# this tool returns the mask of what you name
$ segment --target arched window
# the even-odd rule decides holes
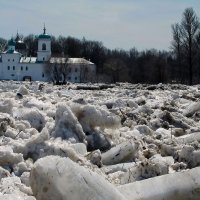
[[[42,50],[46,50],[46,44],[44,42],[42,45]]]

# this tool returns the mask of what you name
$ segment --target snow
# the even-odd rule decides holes
[[[163,85],[152,91],[151,86],[137,84],[119,83],[107,89],[89,90],[76,90],[77,84],[54,86],[48,83],[36,82],[27,82],[1,81],[0,87],[0,199],[39,200],[46,200],[55,197],[59,200],[67,195],[72,187],[73,191],[69,199],[85,199],[93,197],[97,199],[129,199],[125,197],[130,192],[127,185],[149,180],[144,186],[157,181],[156,176],[160,180],[169,180],[163,177],[179,176],[178,172],[194,172],[199,173],[200,159],[200,123],[199,98],[200,86]],[[50,192],[43,192],[38,182],[42,176],[42,183],[47,184],[48,178],[46,170],[55,175],[55,183],[52,187]],[[58,167],[62,176],[60,177],[53,167],[57,162],[72,165],[64,169],[62,164]],[[70,176],[76,180],[80,180],[84,187],[78,189],[79,183],[68,180],[69,169],[73,172]],[[81,172],[87,175],[81,178],[77,175]],[[41,177],[34,177],[35,169]],[[89,187],[87,183],[89,173],[91,174]],[[66,186],[69,190],[63,191],[59,190]],[[154,189],[148,195],[154,197]],[[187,193],[195,196],[196,192],[191,192]],[[166,191],[171,191],[167,185]],[[93,193],[92,188],[98,192]],[[165,185],[161,189],[165,191]],[[97,188],[98,184],[102,186]],[[190,187],[186,185],[189,191]]]

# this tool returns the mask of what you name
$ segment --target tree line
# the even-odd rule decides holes
[[[167,51],[159,51],[155,49],[151,49],[142,51],[139,51],[134,47],[129,50],[117,49],[112,50],[104,46],[102,42],[88,40],[84,38],[82,39],[71,37],[58,36],[60,37],[51,36],[52,46],[52,57],[71,57],[84,58],[96,64],[97,68],[97,81],[110,82],[120,82],[143,83],[154,84],[161,83],[170,83],[195,84],[200,83],[200,25],[199,20],[193,8],[186,8],[183,13],[181,22],[172,25],[172,37],[171,48]],[[31,34],[22,38],[27,47],[27,56],[37,56],[37,36]],[[0,50],[3,50],[7,41],[0,37]]]
[[[172,25],[172,36],[173,34],[172,48],[175,58],[175,62],[174,64],[176,69],[176,73],[180,75],[177,77],[181,83],[185,83],[191,85],[197,83],[199,83],[200,77],[200,23],[198,18],[193,8],[187,8],[183,13],[182,20],[180,23],[176,23]]]

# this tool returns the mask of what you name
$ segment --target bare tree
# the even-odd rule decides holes
[[[59,68],[61,75],[62,73],[62,84],[66,84],[66,82],[67,76],[69,72],[68,67],[69,66],[68,62],[68,58],[62,58],[60,64],[59,62],[60,66]]]
[[[194,8],[186,8],[183,14],[183,18],[181,24],[181,36],[183,43],[184,51],[189,69],[189,84],[192,85],[193,83],[193,63],[196,49],[194,48],[195,46],[195,41],[196,37],[199,32],[200,25],[196,14],[193,9]]]
[[[80,69],[80,82],[86,83],[87,82],[95,82],[96,80],[96,74],[93,68],[94,67],[91,67],[87,64],[82,63]]]
[[[27,56],[36,56],[37,54],[38,43],[37,38],[35,35],[31,34],[25,37],[24,38],[24,43],[26,44],[27,48]]]
[[[177,78],[180,78],[182,83],[183,79],[183,73],[182,58],[183,60],[182,53],[182,41],[181,30],[181,26],[178,23],[171,25],[172,29],[173,40],[171,44],[173,45],[171,47],[175,55],[176,61],[176,65],[177,71],[174,70],[174,73]]]
[[[88,64],[88,61],[84,59],[81,60],[80,69],[80,82],[92,82],[92,75],[91,70]]]
[[[87,64],[82,64],[80,68],[80,82],[84,82],[82,83],[87,82],[88,70],[87,66],[85,65]]]
[[[48,77],[50,81],[51,81],[55,84],[59,85],[60,84],[66,84],[66,79],[68,71],[68,62],[67,64],[68,58],[64,58],[60,57],[57,58],[53,57],[47,62],[46,63],[44,67],[45,67],[45,73]]]
[[[129,72],[126,64],[122,59],[118,58],[111,58],[107,60],[104,65],[104,70],[106,73],[111,75],[113,80],[113,82],[124,81],[128,81],[129,77]]]
[[[47,76],[49,80],[50,81],[51,81],[55,84],[59,84],[60,77],[59,73],[58,64],[54,59],[55,58],[51,59],[51,63],[50,60],[45,63],[44,67],[45,73]]]
[[[1,38],[0,39],[0,52],[3,52],[5,50],[7,42],[5,39]]]

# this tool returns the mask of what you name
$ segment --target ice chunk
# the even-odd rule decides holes
[[[83,128],[83,129],[85,132],[89,132],[95,128],[95,127],[108,128],[112,128],[110,129],[116,128],[120,126],[120,118],[117,116],[111,113],[107,110],[100,107],[96,107],[92,105],[84,105],[72,104],[71,106],[72,110],[75,114]]]
[[[112,148],[106,152],[102,154],[102,163],[105,165],[111,165],[121,163],[127,161],[133,160],[135,155],[138,151],[139,147],[139,143],[137,143],[133,140],[129,140],[129,141],[124,142]]]
[[[193,103],[189,106],[183,111],[183,115],[187,117],[191,117],[194,113],[199,111],[200,109],[200,102],[196,102],[194,103]]]
[[[25,141],[18,143],[20,142],[17,142],[13,143],[13,146],[14,152],[21,153],[25,156],[24,157],[30,156],[31,158],[36,159],[38,158],[40,152],[40,148],[41,149],[43,145],[44,147],[44,142],[49,139],[49,133],[47,129],[45,127],[42,131],[42,132],[32,136],[32,137]]]
[[[136,164],[132,167],[125,173],[120,177],[120,182],[121,184],[125,184],[153,177],[162,175],[170,173],[169,172],[169,166],[170,166],[175,163],[174,162],[173,157],[162,157],[158,154],[150,158],[149,160],[145,159],[144,158],[142,162],[134,163]]]
[[[153,133],[153,132],[148,126],[144,125],[136,125],[138,126],[133,127],[141,133],[139,134],[148,135],[152,135]]]
[[[1,185],[0,190],[4,195],[0,196],[2,198],[3,198],[5,194],[6,196],[11,194],[14,195],[20,199],[25,200],[27,198],[28,200],[28,195],[32,195],[32,191],[31,191],[30,187],[26,187],[25,185],[21,183],[21,181],[19,177],[14,176],[12,177],[2,178],[0,184]]]
[[[83,162],[84,158],[83,156],[86,152],[86,147],[84,143],[80,143],[72,144],[65,140],[61,140],[60,138],[55,138],[57,139],[52,139],[48,141],[46,141],[41,150],[43,150],[38,153],[40,153],[39,157],[44,157],[50,155],[57,155],[63,157],[68,157],[75,162],[79,162],[79,161]]]
[[[196,132],[194,133],[193,133],[185,135],[178,137],[177,136],[174,140],[179,143],[184,144],[188,144],[193,142],[196,141],[200,142],[200,132]]]
[[[30,183],[29,179],[30,175],[30,172],[26,172],[22,173],[22,174],[20,178],[21,182],[27,186],[28,187],[30,187]]]
[[[92,164],[97,165],[99,167],[103,166],[102,165],[101,156],[101,154],[100,150],[95,150],[97,151],[94,151],[88,154],[87,157],[88,159],[89,157],[89,161],[90,160]]]
[[[4,169],[5,168],[0,167],[0,180],[3,178],[11,176],[8,170]]]
[[[55,122],[55,129],[54,136],[56,137],[60,137],[64,139],[74,138],[77,142],[81,142],[85,141],[85,134],[83,131],[82,127],[78,121],[78,120],[69,107],[63,104],[59,104],[57,108]]]
[[[8,125],[9,126],[13,127],[14,125],[14,119],[12,119],[9,115],[4,113],[0,113],[0,135],[4,135],[7,130]]]
[[[22,173],[28,171],[30,171],[30,167],[29,169],[27,165],[25,162],[21,162],[19,163],[15,165],[14,165],[13,169],[16,176],[21,176]]]
[[[0,102],[0,112],[5,113],[12,114],[13,106],[13,101],[9,99],[7,99],[2,102]]]
[[[27,196],[14,194],[0,194],[0,200],[36,200],[35,197],[31,196]]]
[[[92,199],[99,200],[109,200],[113,199],[118,200],[125,200],[123,196],[119,193],[115,187],[110,183],[97,174],[80,166],[67,158],[62,158],[53,156],[49,156],[38,160],[31,171],[30,181],[32,190],[34,195],[36,196],[37,200],[60,200],[64,199],[77,200],[79,199],[84,200]]]
[[[186,171],[174,173],[161,176],[141,181],[138,181],[133,183],[120,186],[118,188],[121,192],[127,199],[128,200],[133,200],[137,199],[144,200],[159,200],[163,199],[184,200],[192,199],[193,200],[199,200],[200,192],[199,187],[200,189],[200,167]]]
[[[18,111],[17,118],[20,120],[26,120],[30,123],[31,127],[32,127],[38,130],[39,131],[41,131],[44,127],[46,123],[45,117],[43,113],[36,108],[31,108],[33,109],[23,109]]]
[[[88,151],[92,151],[98,149],[102,151],[105,151],[111,148],[111,143],[107,137],[102,133],[98,131],[94,132],[91,133],[91,134],[86,137],[87,143],[88,144],[87,149]]]
[[[29,91],[26,86],[22,85],[23,86],[20,86],[17,92],[18,93],[22,95],[28,95],[29,93]]]
[[[23,161],[23,155],[18,153],[13,153],[13,151],[11,147],[7,146],[0,146],[0,164],[1,166],[6,165],[12,165]]]
[[[52,111],[53,107],[53,106],[50,102],[46,101],[45,102],[41,100],[39,100],[36,98],[32,97],[31,99],[26,100],[23,102],[23,106],[29,108],[38,108],[40,110],[49,110],[51,109]]]

